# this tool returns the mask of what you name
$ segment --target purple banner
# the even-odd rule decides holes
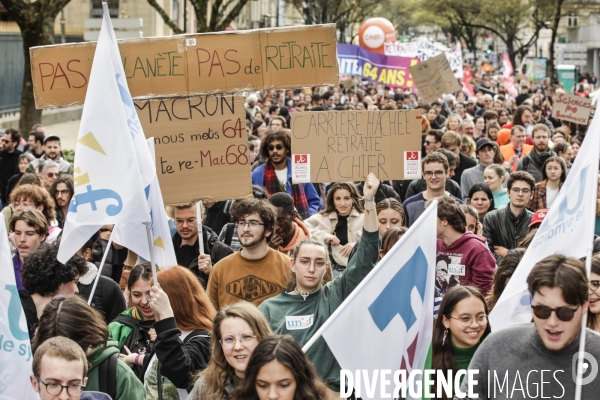
[[[377,54],[364,49],[360,46],[349,44],[337,44],[337,53],[340,76],[359,76],[371,82],[391,87],[414,88],[415,86],[409,71],[410,66],[415,65],[419,62],[418,58],[414,58],[395,56],[387,56],[383,54]]]

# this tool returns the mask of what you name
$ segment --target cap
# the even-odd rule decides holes
[[[492,147],[493,149],[493,142],[488,138],[483,137],[485,138],[481,138],[477,141],[476,148],[476,152],[479,152],[483,147],[488,146]]]
[[[535,211],[528,226],[528,227],[532,227],[532,226],[537,224],[541,224],[541,223],[547,214],[548,210],[549,209],[540,209],[536,211]]]

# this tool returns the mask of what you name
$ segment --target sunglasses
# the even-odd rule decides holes
[[[531,307],[534,314],[537,318],[543,319],[547,319],[551,316],[552,312],[555,312],[558,319],[564,322],[567,322],[572,320],[576,311],[579,309],[579,305],[577,308],[573,309],[565,307],[561,307],[554,309],[546,306],[538,305],[536,306],[532,305]]]
[[[276,150],[274,149],[281,150],[283,149],[283,145],[279,144],[275,145],[272,145],[268,146],[268,150],[271,151]]]

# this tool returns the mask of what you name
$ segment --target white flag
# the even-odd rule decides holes
[[[101,225],[112,224],[135,224],[150,221],[148,208],[144,192],[145,185],[141,175],[134,142],[139,143],[138,135],[132,135],[132,117],[127,97],[122,94],[124,81],[122,67],[116,68],[113,59],[121,60],[105,3],[104,6],[104,18],[96,48],[87,90],[75,153],[75,167],[74,171],[75,195],[69,206],[59,252],[57,259],[63,263],[68,261]]]
[[[413,369],[423,370],[432,338],[434,307],[437,211],[437,201],[434,201],[371,272],[332,315],[322,327],[322,335],[341,367],[350,371],[367,370],[372,378],[374,370],[407,370],[407,377]],[[362,398],[377,399],[381,398],[380,387],[371,387],[372,391],[362,385]],[[392,394],[395,385],[387,386],[387,393]]]
[[[530,322],[532,318],[531,307],[531,297],[528,291],[526,279],[536,263],[550,255],[558,253],[572,257],[580,258],[586,256],[588,251],[593,245],[594,228],[596,216],[596,207],[598,176],[598,166],[600,155],[600,113],[596,112],[591,125],[569,174],[528,249],[490,315],[490,324],[494,331],[518,324]]]
[[[162,196],[157,176],[155,175],[153,180],[146,190],[148,205],[150,210],[152,239],[154,247],[155,262],[158,267],[163,268],[167,268],[178,265],[176,258]],[[130,249],[146,260],[150,260],[150,253],[147,238],[146,229],[144,224],[126,224],[124,225],[115,225],[113,232],[113,238],[114,242],[127,248]],[[151,155],[154,155],[154,145],[153,138],[149,138],[145,144],[149,149]]]
[[[34,391],[30,383],[29,377],[32,373],[32,358],[31,345],[26,321],[16,283],[4,215],[0,215],[0,341],[0,400],[7,400],[21,399],[30,400],[39,399],[39,395]]]

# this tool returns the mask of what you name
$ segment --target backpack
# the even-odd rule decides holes
[[[234,223],[227,223],[226,226],[226,232],[225,237],[223,243],[227,245],[227,246],[231,246],[231,244],[233,236],[235,230],[235,226]]]
[[[141,353],[145,355],[144,360],[150,360],[154,352],[154,344],[150,339],[149,331],[153,326],[154,321],[140,321],[125,315],[119,315],[114,321],[130,327],[132,331],[123,344],[121,351],[122,354],[126,354],[124,347],[126,346],[133,353]],[[145,372],[148,366],[146,361],[143,366],[139,365],[134,365],[132,369],[136,376],[143,382]]]
[[[195,330],[189,333],[183,341],[183,345],[187,343],[191,340],[198,337],[202,337],[206,338],[211,336],[209,332],[201,330]],[[158,359],[157,374],[158,398],[158,399],[163,400],[163,386],[161,370],[161,365]],[[189,388],[188,391],[189,393]]]
[[[119,353],[114,353],[104,360],[98,365],[99,381],[99,391],[107,394],[113,399],[117,398],[116,397],[117,391],[116,387],[117,379],[116,374],[117,366],[117,362],[119,358]]]

